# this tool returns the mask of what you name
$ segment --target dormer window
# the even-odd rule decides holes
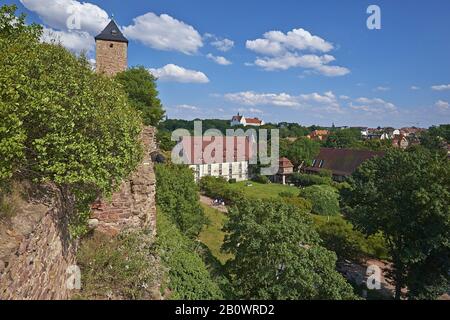
[[[320,168],[322,168],[324,163],[324,160],[320,160],[319,167]]]
[[[312,167],[314,167],[316,163],[317,160],[315,158],[312,163]]]
[[[112,35],[117,35],[118,33],[119,32],[115,29],[114,29],[111,31]]]

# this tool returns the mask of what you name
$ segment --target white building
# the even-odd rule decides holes
[[[230,123],[231,126],[261,126],[265,124],[264,121],[261,120],[257,118],[247,118],[242,115],[241,115],[238,113],[237,115],[232,117],[232,119]]]
[[[252,149],[249,137],[206,137],[183,137],[181,142],[182,144],[182,156],[184,160],[195,173],[195,180],[198,181],[205,176],[223,177],[227,180],[234,179],[237,181],[249,180],[249,163]]]

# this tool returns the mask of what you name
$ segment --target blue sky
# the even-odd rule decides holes
[[[18,0],[5,3],[16,3],[20,11],[28,14],[28,21],[42,23],[46,29],[46,38],[57,37],[65,46],[74,51],[87,50],[90,57],[95,59],[95,49],[92,37],[102,29],[112,14],[130,41],[129,50],[129,66],[142,65],[159,77],[158,84],[161,98],[170,118],[229,118],[238,112],[270,122],[288,121],[303,124],[367,126],[426,126],[450,122],[450,2],[445,0],[415,1],[378,1],[350,0],[340,1],[258,0],[224,1],[202,0],[131,0],[87,1],[65,0]],[[381,30],[369,30],[366,25],[367,6],[377,4],[381,10]],[[66,21],[71,17],[80,23],[67,26]]]

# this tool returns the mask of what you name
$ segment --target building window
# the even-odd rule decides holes
[[[112,48],[113,48],[114,45],[112,43],[109,45],[111,49]]]
[[[212,169],[211,164],[208,164],[208,175],[210,176],[212,173]]]
[[[314,159],[312,163],[312,167],[314,167],[316,163],[316,159]]]
[[[219,164],[219,176],[222,176],[223,173],[222,170],[223,172],[222,168],[222,164]]]
[[[242,178],[243,168],[243,167],[242,163],[239,163],[239,178]]]
[[[320,168],[322,168],[324,163],[324,160],[320,160],[319,167]]]

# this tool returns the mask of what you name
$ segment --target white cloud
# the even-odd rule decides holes
[[[224,39],[217,39],[210,44],[218,50],[224,52],[226,52],[230,50],[234,47],[234,41],[226,38]]]
[[[383,92],[388,91],[391,89],[388,87],[383,86],[379,86],[373,89],[375,90],[372,91],[379,92]]]
[[[285,93],[257,93],[253,91],[244,91],[246,92],[229,93],[224,95],[225,99],[237,103],[250,106],[267,105],[282,107],[289,107],[299,109],[297,108],[304,107],[319,108],[324,111],[331,112],[340,112],[340,106],[333,92],[325,92],[323,95],[318,93],[302,94],[296,96]]]
[[[262,38],[254,40],[248,40],[246,43],[246,48],[264,56],[262,57],[257,57],[253,64],[269,71],[284,70],[292,68],[299,68],[310,69],[317,73],[327,76],[342,76],[350,73],[350,70],[341,66],[328,66],[329,63],[335,61],[335,57],[329,54],[319,55],[314,52],[328,52],[335,48],[333,45],[320,37],[312,35],[309,31],[301,29],[294,29],[285,34],[279,31],[270,31],[265,33]],[[303,51],[310,51],[306,55]]]
[[[247,92],[229,93],[224,96],[227,100],[245,105],[253,106],[260,105],[272,105],[277,106],[292,107],[299,106],[298,98],[285,93],[276,94],[270,93],[258,93],[251,91],[245,91]]]
[[[449,102],[441,100],[438,100],[435,104],[435,106],[439,108],[440,110],[444,111],[449,109],[450,107],[450,106]]]
[[[350,73],[350,70],[347,68],[339,66],[334,66],[322,65],[317,68],[317,70],[318,72],[326,76],[332,77],[339,76],[343,76]]]
[[[41,36],[41,41],[49,43],[53,43],[54,42],[59,43],[68,49],[74,52],[80,52],[84,51],[88,53],[93,52],[95,47],[95,43],[94,39],[90,34],[86,32],[74,31],[58,31],[48,28],[44,28],[42,38]]]
[[[228,65],[232,64],[232,62],[228,60],[224,57],[220,56],[215,56],[210,53],[207,56],[207,58],[213,61],[218,64],[223,65]]]
[[[262,39],[249,40],[245,43],[247,48],[258,53],[276,55],[289,50],[303,50],[327,52],[333,49],[333,45],[321,38],[313,35],[309,32],[301,28],[297,29],[294,29],[285,34],[280,31],[270,31],[265,33]]]
[[[448,85],[436,85],[431,87],[432,90],[439,91],[450,90],[450,84],[446,84]]]
[[[334,60],[334,57],[330,55],[326,55],[320,56],[309,54],[300,56],[296,54],[292,53],[288,53],[278,57],[272,57],[260,58],[256,59],[255,64],[256,65],[270,71],[275,70],[286,70],[293,67],[310,68],[317,68],[326,63],[328,63]]]
[[[209,81],[208,77],[202,72],[193,70],[186,69],[182,67],[172,64],[168,64],[161,68],[156,69],[150,68],[149,71],[151,73],[161,81],[173,82],[188,83],[208,83]]]
[[[182,105],[177,105],[176,108],[178,109],[187,110],[196,111],[200,109],[198,107],[186,104],[180,104]]]
[[[416,90],[420,90],[420,87],[416,86],[411,86],[410,89],[415,91]]]
[[[264,111],[261,110],[256,108],[247,108],[249,109],[243,108],[239,108],[236,110],[243,114],[264,114]]]
[[[81,2],[73,0],[19,0],[27,9],[36,13],[43,21],[47,25],[52,28],[64,31],[71,29],[80,27],[79,31],[86,32],[91,35],[95,35],[101,31],[106,26],[109,21],[108,13],[96,5],[86,2],[81,3]]]
[[[397,112],[397,107],[392,103],[379,98],[371,98],[361,97],[352,101],[349,105],[351,109],[355,110],[364,111],[370,113],[380,113],[393,112]]]
[[[123,31],[128,38],[134,40],[139,41],[145,45],[158,50],[174,51],[178,51],[189,55],[197,53],[199,48],[203,46],[202,36],[191,26],[166,14],[162,14],[158,16],[151,12],[150,12],[133,19],[133,24],[124,28]]]

